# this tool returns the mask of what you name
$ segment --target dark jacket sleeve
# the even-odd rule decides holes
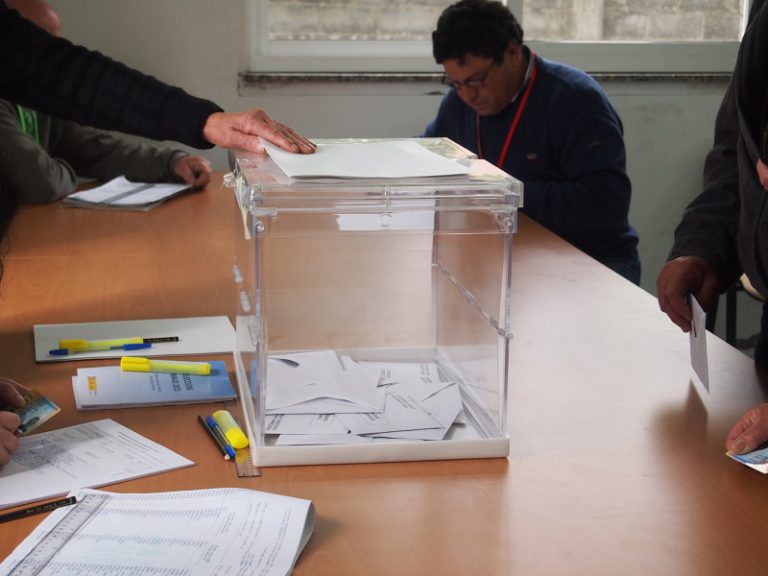
[[[703,191],[684,211],[682,220],[675,231],[675,240],[668,259],[684,256],[699,256],[708,261],[720,275],[724,286],[729,285],[739,277],[741,270],[739,265],[737,240],[740,205],[737,154],[736,150],[739,134],[736,104],[731,82],[727,90],[716,118],[714,144],[706,158],[703,176]]]
[[[178,159],[187,155],[184,151],[131,142],[110,133],[83,126],[70,121],[53,120],[48,153],[54,157],[63,159],[73,167],[78,176],[104,181],[123,175],[129,180],[143,182],[173,181],[172,165]]]
[[[741,204],[737,147],[739,139],[739,122],[734,80],[732,79],[719,109],[715,123],[714,145],[706,157],[702,193],[685,209],[682,220],[675,231],[675,240],[668,259],[684,256],[699,256],[710,262],[721,278],[722,286],[728,286],[740,276],[742,269],[739,260],[738,239]],[[749,21],[753,22],[765,3],[765,0],[754,0],[751,7]],[[741,64],[737,62],[737,71]]]
[[[95,52],[50,35],[21,17],[16,11],[8,9],[4,1],[0,0],[0,60],[3,64],[3,73],[0,77],[0,96],[54,116],[101,128],[134,134],[157,140],[174,140],[198,148],[212,147],[201,135],[206,119],[222,109],[212,102],[191,96],[179,88],[170,86]]]
[[[76,172],[66,161],[51,156],[44,148],[44,144],[22,130],[19,121],[14,104],[0,99],[0,188],[7,186],[20,192],[19,200],[23,204],[39,204],[51,202],[76,191],[78,182]],[[47,128],[50,122],[47,118],[39,117],[42,138],[47,138]]]

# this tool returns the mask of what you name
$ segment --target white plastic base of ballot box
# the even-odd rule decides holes
[[[253,465],[259,467],[340,464],[442,460],[494,458],[506,458],[509,454],[509,437],[505,435],[489,436],[481,431],[481,426],[467,413],[461,424],[452,426],[443,440],[427,441],[384,440],[367,443],[316,444],[274,445],[274,436],[264,435],[253,428],[263,425],[254,411],[253,402],[241,402],[248,436],[251,440],[250,454]],[[422,361],[433,356],[430,349],[414,349],[409,351],[399,350],[394,352],[377,350],[358,351],[357,355],[370,360],[376,360],[396,358],[411,361]],[[241,401],[249,393],[245,370],[239,356],[235,353],[234,360],[240,397]],[[255,440],[264,437],[265,443],[260,444]]]
[[[436,460],[469,459],[507,457],[509,453],[509,438],[488,439],[432,441],[426,442],[391,442],[361,445],[293,446],[252,446],[251,457],[254,465],[263,467],[278,466],[313,465],[393,462]]]

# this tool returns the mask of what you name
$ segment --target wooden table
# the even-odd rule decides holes
[[[156,491],[224,486],[246,487],[312,499],[318,512],[317,529],[297,564],[296,575],[628,575],[712,576],[766,574],[768,555],[768,478],[724,457],[723,441],[729,428],[744,410],[767,397],[750,359],[713,336],[709,338],[711,394],[701,396],[690,383],[688,340],[658,309],[655,299],[523,217],[515,240],[510,405],[511,454],[505,459],[279,468],[264,468],[262,478],[237,479],[234,466],[223,461],[195,420],[200,406],[76,412],[69,381],[79,363],[34,364],[32,324],[228,314],[236,310],[231,268],[236,219],[233,200],[218,174],[206,191],[179,197],[148,213],[72,209],[56,205],[23,208],[12,230],[0,292],[0,353],[2,374],[43,391],[64,409],[48,426],[56,428],[108,416],[197,462],[194,467],[111,486],[114,491]],[[0,525],[0,553],[4,556],[40,522],[41,516]]]

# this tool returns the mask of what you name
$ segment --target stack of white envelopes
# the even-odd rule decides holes
[[[452,425],[458,424],[463,402],[457,384],[440,377],[437,364],[422,362],[378,362],[358,361],[329,349],[269,357],[265,434],[276,435],[275,445],[304,445],[404,440],[423,441],[444,439]]]

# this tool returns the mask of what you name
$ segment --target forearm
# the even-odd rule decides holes
[[[4,62],[4,73],[0,77],[0,95],[52,115],[101,128],[121,131],[154,139],[179,141],[198,148],[207,148],[211,146],[203,137],[203,127],[208,116],[222,109],[211,102],[188,95],[183,90],[169,86],[153,78],[131,69],[100,54],[72,44],[64,39],[52,37],[0,4],[0,60]]]
[[[123,175],[132,181],[157,182],[173,180],[171,165],[173,160],[185,155],[182,151],[129,141],[123,137],[103,131],[91,129],[72,122],[59,122],[60,134],[56,141],[56,154],[67,159],[79,176],[104,181]]]
[[[737,159],[738,123],[732,86],[729,86],[718,112],[715,124],[714,145],[706,157],[703,175],[703,191],[684,211],[682,220],[675,230],[675,241],[669,256],[669,260],[682,256],[698,256],[708,261],[718,273],[724,285],[728,285],[740,275],[737,240],[740,211],[739,177]]]

